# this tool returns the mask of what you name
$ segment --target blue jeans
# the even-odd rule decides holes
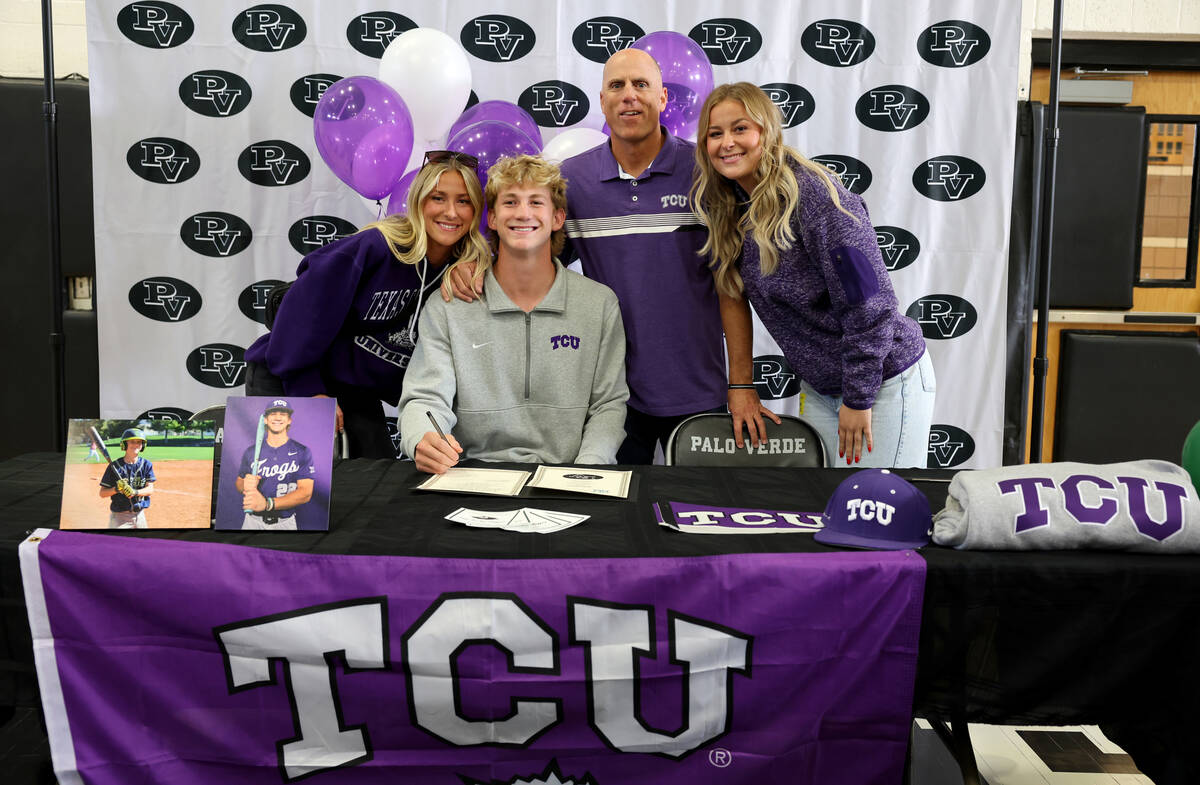
[[[926,468],[928,460],[928,441],[936,390],[936,381],[932,363],[926,350],[917,362],[897,375],[883,381],[872,409],[871,425],[873,448],[869,453],[864,447],[861,460],[853,468]],[[807,383],[802,381],[800,391],[803,397],[799,415],[817,430],[825,447],[827,466],[846,466],[844,457],[838,462],[838,411],[842,404],[842,396],[824,396]]]

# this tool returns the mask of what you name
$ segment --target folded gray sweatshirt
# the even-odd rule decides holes
[[[1014,466],[956,473],[950,484],[946,507],[934,516],[933,541],[940,545],[979,550],[1028,550],[1095,549],[1169,553],[1200,552],[1200,499],[1185,470],[1166,461],[1141,460],[1103,465],[1066,462]]]

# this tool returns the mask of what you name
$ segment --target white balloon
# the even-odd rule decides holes
[[[601,131],[591,128],[581,127],[562,132],[546,143],[541,153],[542,157],[551,162],[558,163],[607,141],[609,137]]]
[[[469,61],[466,54],[455,40],[442,31],[430,28],[416,28],[400,34],[385,49],[379,65],[379,79],[397,91],[405,103],[413,120],[415,144],[430,147],[445,134],[463,110],[470,95],[472,80]]]

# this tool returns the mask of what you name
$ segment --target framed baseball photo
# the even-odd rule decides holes
[[[210,421],[195,422],[178,419],[74,419],[69,422],[60,521],[61,529],[185,529],[210,528],[215,424]]]
[[[260,531],[328,530],[336,402],[330,398],[268,397],[229,397],[225,412],[222,457],[217,495],[216,529]]]

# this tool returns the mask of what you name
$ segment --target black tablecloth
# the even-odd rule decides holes
[[[1197,728],[1191,705],[1200,692],[1200,556],[1164,556],[1091,552],[962,552],[931,546],[920,551],[928,564],[914,712],[919,715],[995,723],[1065,724],[1100,723],[1153,717],[1186,734]],[[700,536],[683,534],[654,525],[651,502],[674,501],[720,506],[818,512],[849,470],[637,467],[637,497],[632,500],[523,500],[413,492],[422,476],[407,462],[358,460],[339,462],[334,468],[330,532],[248,533],[205,531],[109,532],[109,536],[166,537],[320,553],[502,558],[682,556],[741,552],[832,551],[803,534]],[[0,604],[0,705],[36,706],[36,683],[17,558],[17,544],[35,527],[56,527],[61,496],[62,454],[32,454],[0,463]],[[532,506],[590,514],[587,523],[550,536],[466,528],[442,517],[458,507],[487,510]],[[929,496],[933,510],[943,506],[946,483],[923,481],[937,472],[902,472]],[[781,614],[791,602],[804,602],[802,586],[779,598]]]

